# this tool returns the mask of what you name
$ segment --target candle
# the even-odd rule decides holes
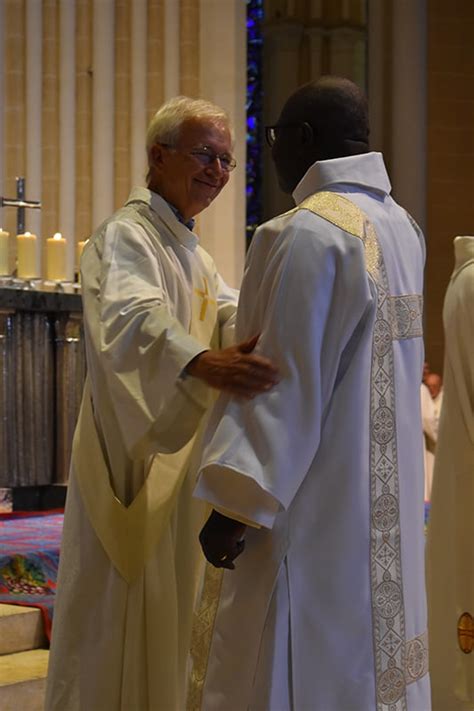
[[[85,246],[88,240],[84,240],[86,241],[81,241],[77,242],[76,247],[76,267],[79,272],[80,270],[80,265],[82,253]]]
[[[6,275],[10,273],[9,264],[9,232],[4,231],[0,227],[0,275]]]
[[[65,281],[67,277],[66,270],[66,240],[62,237],[61,233],[56,233],[53,237],[46,240],[46,278],[50,281]]]
[[[39,270],[37,266],[36,253],[36,244],[37,240],[36,235],[32,234],[28,231],[23,234],[17,234],[17,276],[22,279],[27,279],[39,277]]]

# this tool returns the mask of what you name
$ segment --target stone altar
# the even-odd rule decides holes
[[[31,284],[6,279],[0,286],[0,444],[2,455],[0,459],[0,487],[23,487],[65,483],[67,479],[73,433],[81,399],[86,368],[82,332],[82,306],[81,297],[76,285],[49,285],[43,282]]]

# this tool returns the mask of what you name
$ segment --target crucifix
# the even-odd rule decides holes
[[[25,177],[16,177],[17,194],[16,198],[10,198],[0,197],[0,207],[17,207],[17,234],[23,234],[25,230],[25,209],[41,209],[41,202],[37,201],[30,201],[25,199]]]

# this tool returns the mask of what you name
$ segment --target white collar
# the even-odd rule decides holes
[[[160,221],[164,223],[182,245],[191,250],[195,249],[199,242],[198,237],[192,232],[181,222],[178,219],[166,201],[159,194],[144,187],[134,187],[131,192],[125,204],[127,205],[134,202],[140,202],[144,203],[151,208],[151,218],[158,216]],[[159,225],[158,220],[154,219],[152,220],[159,231]]]
[[[474,261],[474,236],[457,236],[454,240],[455,268],[452,277],[453,279],[461,269],[466,265]]]
[[[318,161],[312,164],[296,187],[293,193],[293,199],[297,205],[315,192],[333,187],[337,184],[352,184],[378,191],[385,194],[390,194],[391,186],[385,167],[382,154],[377,152],[368,153],[328,160]]]

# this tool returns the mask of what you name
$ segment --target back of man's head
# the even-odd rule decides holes
[[[325,160],[369,152],[369,127],[367,99],[361,89],[353,82],[345,78],[330,76],[323,76],[317,80],[302,86],[289,97],[283,108],[277,126],[277,140],[274,147],[273,154],[283,189],[292,190],[311,164],[318,160]],[[291,149],[285,150],[285,142],[291,143]],[[285,132],[285,126],[294,128]],[[287,180],[282,172],[287,174]],[[280,133],[279,124],[282,128]]]

